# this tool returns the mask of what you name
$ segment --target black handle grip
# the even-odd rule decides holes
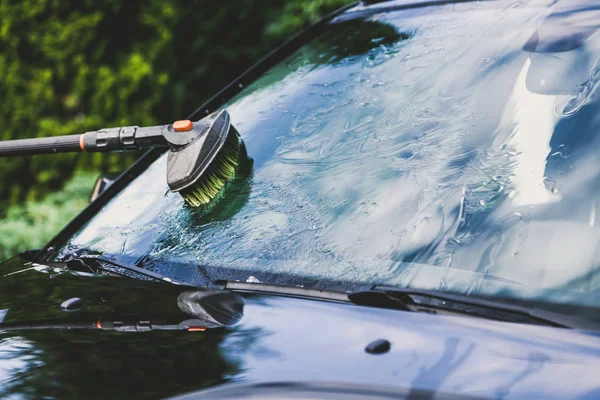
[[[81,135],[70,135],[68,136],[62,136],[16,140],[0,141],[0,157],[17,156],[28,156],[42,154],[49,154],[69,152],[79,152],[83,151],[80,145],[80,141]]]

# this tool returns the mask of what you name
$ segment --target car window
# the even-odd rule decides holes
[[[399,10],[352,17],[352,11],[333,21],[325,31],[268,72],[225,105],[248,150],[238,177],[208,212],[186,207],[180,195],[169,192],[165,179],[166,157],[160,158],[109,203],[64,247],[58,259],[67,259],[72,252],[96,252],[172,275],[184,268],[202,275],[204,267],[247,271],[247,276],[263,280],[267,273],[284,274],[289,284],[303,284],[303,279],[342,279],[350,281],[598,306],[600,225],[597,214],[600,185],[599,100],[596,91],[600,77],[600,38],[592,3],[561,1],[518,1],[467,3]],[[561,36],[547,26],[561,26]]]

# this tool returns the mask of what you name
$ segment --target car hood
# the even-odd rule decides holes
[[[490,398],[567,398],[590,399],[600,397],[600,387],[596,372],[600,369],[600,338],[597,333],[493,321],[463,317],[447,317],[264,294],[219,292],[208,301],[188,301],[205,295],[202,289],[121,278],[67,273],[14,258],[0,266],[0,317],[5,327],[26,324],[19,330],[0,330],[0,379],[3,396],[67,398],[71,397],[104,398],[138,397],[155,398],[170,396],[228,383],[307,382],[365,385],[406,390],[423,390],[432,393],[449,393]],[[201,321],[202,329],[164,330],[156,329],[145,332],[119,332],[96,329],[39,329],[40,325],[76,322],[132,319],[136,321],[150,321],[154,318]],[[379,338],[392,343],[389,351],[377,355],[364,351],[368,345]],[[80,298],[73,306],[65,305],[66,300]]]

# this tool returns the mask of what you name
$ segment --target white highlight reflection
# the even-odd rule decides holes
[[[548,190],[544,185],[546,160],[550,152],[550,142],[555,126],[559,119],[554,112],[554,107],[558,96],[533,93],[526,88],[526,79],[531,61],[528,57],[515,83],[507,108],[505,108],[503,121],[514,125],[511,136],[508,142],[508,147],[514,149],[517,153],[514,158],[515,166],[513,179],[514,191],[511,195],[514,206],[522,206],[554,203],[561,200],[561,196]]]

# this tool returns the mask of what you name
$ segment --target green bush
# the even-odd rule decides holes
[[[14,205],[10,207],[5,218],[0,222],[0,259],[4,259],[21,251],[29,249],[40,248],[62,229],[75,215],[87,205],[97,175],[87,172],[77,172],[69,182],[61,190],[50,194],[40,201],[29,201],[21,205]]]

